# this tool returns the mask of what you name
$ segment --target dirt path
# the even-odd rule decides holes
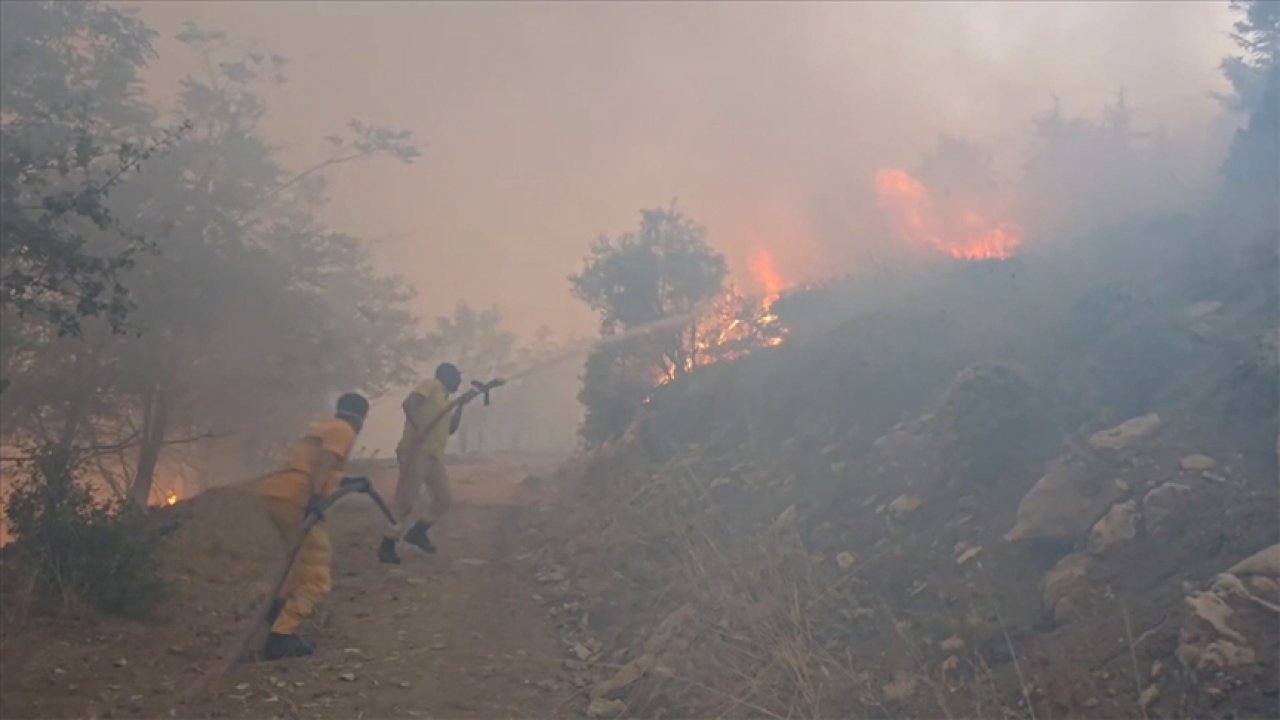
[[[311,658],[270,663],[248,658],[177,712],[176,717],[297,718],[550,718],[576,715],[573,689],[560,675],[565,650],[536,598],[527,549],[518,546],[513,521],[517,485],[528,472],[548,469],[545,462],[507,461],[454,466],[458,502],[433,537],[442,552],[432,557],[402,545],[402,566],[378,564],[374,554],[384,521],[370,503],[354,499],[332,510],[329,519],[335,552],[334,589],[326,605],[303,632],[318,642],[318,652]],[[23,677],[8,679],[6,689],[18,691],[4,703],[4,717],[67,716],[154,717],[166,712],[159,686],[181,687],[206,658],[165,656],[182,627],[170,621],[156,626],[137,624],[94,626],[104,643],[83,637],[78,648],[65,622],[43,640],[64,645],[66,652],[46,653],[38,664],[22,663]],[[202,616],[194,634],[226,637],[241,621],[216,623]],[[382,477],[374,481],[389,493],[392,478]],[[232,589],[237,598],[249,596],[244,587]],[[218,542],[213,540],[211,561],[217,562]]]

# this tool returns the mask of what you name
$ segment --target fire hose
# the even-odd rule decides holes
[[[286,561],[278,572],[267,596],[250,616],[243,631],[225,653],[206,672],[176,698],[175,705],[194,697],[211,681],[225,674],[266,627],[268,618],[301,549],[306,536],[315,525],[322,520],[325,512],[346,495],[356,492],[369,496],[391,525],[399,521],[366,477],[349,477],[342,480],[338,489],[323,500],[317,511],[307,513],[301,527],[298,540],[288,553]],[[452,401],[428,423],[424,434],[428,433],[454,410],[481,396],[485,406],[490,406],[490,391],[506,384],[501,378],[485,382],[472,381],[472,389]]]

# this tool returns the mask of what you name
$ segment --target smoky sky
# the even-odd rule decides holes
[[[786,279],[798,281],[858,263],[860,240],[874,224],[873,175],[878,166],[911,166],[942,132],[993,146],[1001,171],[1014,172],[1035,116],[1059,102],[1067,113],[1094,116],[1123,89],[1143,124],[1172,138],[1170,164],[1185,176],[1212,173],[1221,145],[1221,108],[1211,93],[1226,91],[1217,64],[1231,51],[1231,12],[1225,2],[1066,3],[740,3],[149,2],[132,5],[160,35],[147,91],[161,104],[171,101],[179,78],[201,67],[172,37],[189,20],[290,59],[288,83],[266,92],[270,108],[263,130],[298,168],[324,153],[323,139],[353,118],[411,129],[426,147],[412,166],[379,159],[333,173],[328,219],[334,226],[379,241],[383,266],[403,274],[419,291],[418,310],[427,317],[447,313],[458,300],[499,304],[515,329],[527,333],[544,323],[560,331],[591,331],[592,318],[567,292],[566,276],[577,269],[591,239],[635,227],[640,207],[677,205],[708,228],[710,241],[728,256],[733,273],[748,286],[751,251],[769,249]]]

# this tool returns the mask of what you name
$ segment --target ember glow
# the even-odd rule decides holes
[[[1022,243],[1021,229],[1012,223],[991,220],[975,210],[964,210],[956,214],[939,211],[928,188],[906,171],[890,168],[881,168],[876,175],[876,192],[879,205],[892,218],[907,241],[914,245],[931,248],[964,260],[1008,259]]]
[[[179,499],[176,493],[170,492],[167,497],[166,500],[167,505],[171,506],[176,505]]]

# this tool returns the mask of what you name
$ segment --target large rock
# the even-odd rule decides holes
[[[1161,419],[1158,414],[1152,413],[1146,415],[1130,419],[1112,428],[1094,433],[1089,439],[1089,445],[1095,449],[1105,449],[1117,451],[1128,448],[1138,441],[1152,435],[1161,426]]]
[[[1081,455],[1068,455],[1056,460],[1045,475],[1023,497],[1018,507],[1014,527],[1004,536],[1008,541],[1045,540],[1074,543],[1085,536],[1102,515],[1128,492],[1126,486],[1114,479],[1107,465],[1094,458]]]
[[[1113,506],[1091,529],[1087,548],[1091,554],[1102,555],[1113,548],[1134,539],[1137,533],[1136,521],[1138,505],[1136,501],[1127,501]]]
[[[1259,575],[1272,578],[1280,578],[1280,542],[1262,550],[1240,561],[1227,570],[1229,574],[1239,576]]]
[[[1158,535],[1175,531],[1180,525],[1180,520],[1189,516],[1189,512],[1192,508],[1191,496],[1192,492],[1191,488],[1183,484],[1168,482],[1150,490],[1144,497],[1142,503],[1142,513],[1145,526],[1149,534]]]
[[[1042,602],[1046,611],[1051,614],[1056,622],[1062,623],[1071,619],[1074,607],[1078,605],[1077,597],[1087,588],[1087,574],[1091,561],[1090,556],[1080,553],[1074,553],[1063,557],[1045,577],[1042,594]]]

